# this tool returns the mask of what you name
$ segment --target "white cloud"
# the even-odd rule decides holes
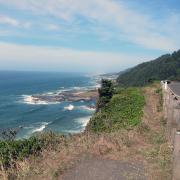
[[[32,27],[32,23],[30,22],[26,22],[21,25],[26,29],[28,29]]]
[[[178,24],[180,20],[180,16],[177,14],[173,14],[173,18],[170,17],[160,22],[157,20],[152,18],[151,15],[141,13],[136,10],[129,8],[125,1],[119,0],[120,1],[110,0],[43,0],[39,1],[35,0],[5,0],[0,0],[0,4],[4,4],[15,7],[22,10],[28,10],[35,14],[38,14],[44,16],[53,16],[64,20],[68,22],[74,22],[78,21],[78,17],[81,16],[90,22],[94,22],[95,27],[96,24],[104,26],[104,25],[111,26],[118,31],[116,35],[119,40],[122,36],[127,40],[132,43],[134,43],[147,48],[160,50],[171,51],[177,49],[180,45],[180,37],[176,35],[180,32],[180,28]],[[173,20],[173,28],[164,28],[169,27],[172,23]],[[51,29],[55,29],[55,27],[51,27]],[[121,34],[121,36],[118,35]]]
[[[132,55],[117,53],[98,52],[88,51],[82,51],[57,47],[32,46],[28,45],[21,45],[6,43],[0,43],[0,59],[1,69],[7,69],[30,70],[35,70],[68,71],[95,72],[106,72],[119,71],[123,69],[140,63],[142,59],[145,59],[145,56],[141,55]],[[152,59],[152,57],[146,57],[146,61]]]
[[[5,24],[13,26],[18,26],[19,24],[19,22],[15,19],[11,18],[7,16],[0,15],[0,24]]]
[[[11,26],[15,27],[19,27],[23,28],[28,29],[32,26],[32,23],[30,22],[21,22],[18,20],[14,18],[4,15],[0,15],[0,24],[10,25]]]
[[[47,24],[46,27],[48,30],[56,31],[60,29],[60,27],[54,24]]]

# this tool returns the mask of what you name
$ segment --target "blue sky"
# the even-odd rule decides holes
[[[145,0],[38,0],[0,0],[0,69],[5,70],[29,70],[52,71],[67,71],[90,72],[97,73],[119,71],[145,61],[153,59],[163,54],[172,52],[180,48],[180,1],[176,0],[153,0],[149,1]]]

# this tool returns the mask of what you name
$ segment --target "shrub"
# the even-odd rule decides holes
[[[113,95],[114,91],[114,87],[112,81],[104,79],[102,79],[101,83],[101,87],[98,91],[99,94],[99,98],[97,102],[97,111],[102,108],[105,107],[106,104],[109,103]]]
[[[42,150],[50,145],[53,145],[57,143],[56,136],[56,135],[51,132],[43,134],[41,134],[28,138],[30,139],[16,140],[1,140],[0,143],[0,161],[2,166],[6,169],[10,167],[15,167],[16,161],[25,159],[26,158],[31,155],[35,155],[39,154]]]
[[[115,94],[110,101],[105,107],[101,109],[101,111],[95,114],[91,119],[89,124],[89,128],[95,132],[104,132],[102,131],[108,132],[115,131],[115,130],[123,128],[130,129],[139,124],[143,113],[142,109],[145,103],[145,101],[140,89],[136,88],[129,88],[127,89],[121,89],[118,94]]]

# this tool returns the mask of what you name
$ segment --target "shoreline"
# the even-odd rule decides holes
[[[93,102],[92,106],[89,102],[95,101],[98,97],[98,90],[96,89],[93,89],[89,90],[78,90],[64,91],[55,95],[36,95],[38,96],[32,95],[30,99],[30,97],[28,97],[28,102],[26,101],[27,104],[34,105],[47,105],[58,104],[64,102],[69,102],[69,105],[64,106],[64,110],[62,111],[70,112],[74,110],[81,111],[89,111],[87,115],[80,117],[74,119],[75,123],[77,123],[77,129],[65,129],[61,131],[55,130],[54,131],[52,127],[52,132],[56,133],[57,134],[62,134],[66,135],[70,134],[73,135],[80,134],[85,132],[90,121],[96,110],[96,106]],[[32,129],[28,127],[23,127],[22,131],[18,133],[16,140],[23,139],[28,139],[34,135],[38,134],[39,133],[45,133],[49,131],[51,131],[51,127],[47,127],[52,123],[45,121],[47,122],[43,122],[37,126],[33,127]],[[87,105],[84,104],[76,106],[72,103],[76,103],[77,102],[87,102]],[[21,135],[21,133],[24,134],[23,131],[26,134],[26,128],[28,131],[32,131],[30,133],[26,135]]]
[[[24,103],[29,104],[39,105],[57,104],[63,102],[88,102],[96,100],[98,96],[98,90],[96,89],[92,89],[94,90],[71,90],[63,91],[57,94],[50,95],[46,94],[38,95],[30,95],[24,96]]]

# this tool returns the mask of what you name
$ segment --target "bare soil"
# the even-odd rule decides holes
[[[64,175],[63,180],[125,180],[129,179],[140,180],[145,180],[146,178],[145,176],[143,164],[139,162],[129,162],[113,160],[108,159],[104,159],[98,156],[94,156],[85,154],[87,155],[83,155],[74,167]]]

